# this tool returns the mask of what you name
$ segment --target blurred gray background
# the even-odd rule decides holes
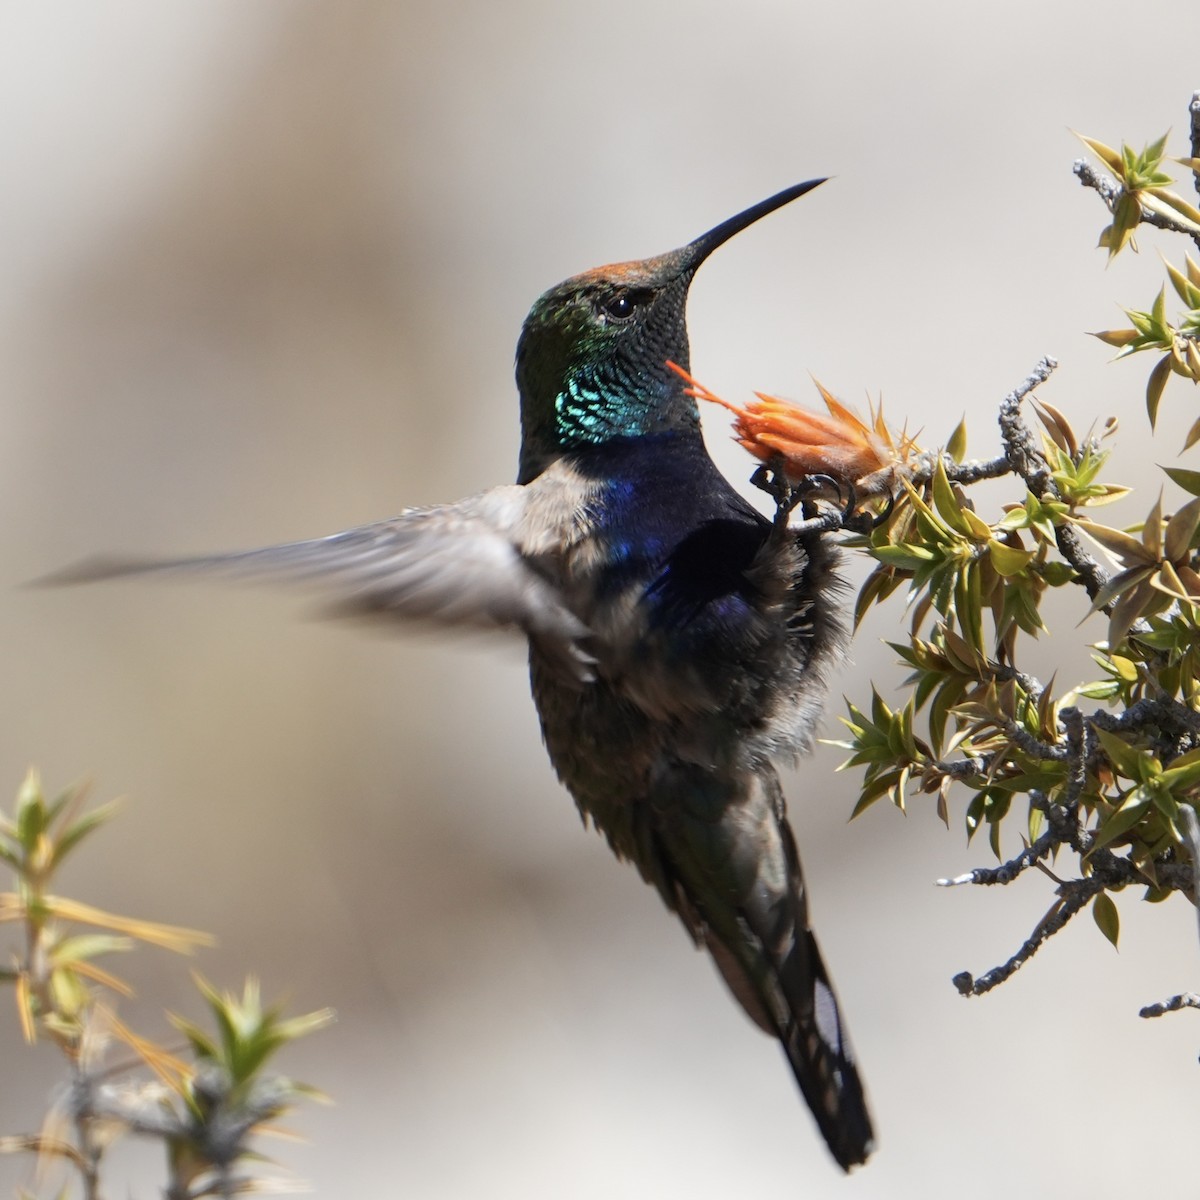
[[[656,899],[580,822],[544,760],[518,646],[383,636],[308,620],[290,596],[198,584],[36,592],[19,584],[93,552],[202,552],[320,534],[513,478],[518,433],[510,364],[520,321],[540,291],[580,268],[669,249],[789,182],[824,173],[835,181],[731,242],[699,274],[690,311],[695,373],[730,398],[760,388],[811,401],[810,373],[853,404],[882,391],[890,414],[937,443],[966,411],[975,454],[993,453],[995,405],[1046,351],[1063,363],[1044,395],[1085,425],[1114,412],[1125,422],[1113,474],[1146,483],[1194,416],[1196,393],[1171,382],[1157,449],[1146,432],[1140,393],[1148,364],[1105,366],[1109,351],[1082,332],[1118,324],[1120,302],[1147,307],[1162,279],[1153,235],[1108,270],[1094,245],[1104,213],[1072,177],[1073,127],[1108,141],[1151,139],[1173,125],[1183,154],[1200,10],[1172,2],[847,3],[713,2],[298,3],[140,2],[0,5],[0,406],[0,502],[5,550],[0,593],[0,791],[10,798],[31,761],[55,789],[84,774],[129,803],[63,885],[97,905],[215,930],[221,942],[199,965],[225,987],[252,970],[299,1011],[334,1004],[341,1020],[281,1064],[337,1099],[292,1121],[312,1143],[279,1151],[325,1197],[599,1197],[1120,1195],[1139,1185],[1147,1146],[1160,1145],[1166,1166],[1195,1141],[1199,1030],[1192,1014],[1141,1023],[1137,1006],[1198,984],[1194,916],[1181,901],[1149,911],[1124,898],[1119,957],[1084,917],[997,994],[964,1003],[949,977],[1006,959],[1051,901],[1050,881],[1033,873],[1006,892],[936,891],[931,881],[989,860],[986,846],[965,847],[959,802],[950,834],[918,800],[906,818],[884,805],[847,827],[854,785],[828,746],[787,782],[823,944],[849,1015],[878,1116],[878,1157],[846,1182],[830,1163],[776,1046],[753,1030]],[[11,1014],[0,1014],[0,1131],[26,1129],[59,1073],[49,1050],[21,1047]],[[198,1014],[184,964],[146,950],[128,965],[141,990],[125,1016],[152,1034],[162,1005]],[[855,663],[835,689],[825,733],[837,737],[838,691],[866,699],[869,678],[899,679],[879,639],[901,632],[898,601],[855,644]],[[1035,669],[1088,675],[1071,611],[1037,651]],[[112,1194],[154,1195],[155,1154],[124,1151]],[[749,466],[714,410],[705,423],[732,479]],[[25,1171],[0,1160],[5,1195]]]

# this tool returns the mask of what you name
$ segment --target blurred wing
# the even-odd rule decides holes
[[[328,596],[333,614],[426,620],[452,626],[488,629],[515,628],[524,631],[577,679],[590,679],[590,658],[578,645],[589,630],[564,604],[554,585],[537,571],[518,546],[528,490],[518,485],[496,488],[448,505],[407,510],[393,518],[322,538],[209,556],[160,560],[93,559],[39,581],[48,585],[73,584],[151,573],[208,572],[253,581],[304,584]]]

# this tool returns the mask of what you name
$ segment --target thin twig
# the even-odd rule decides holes
[[[993,885],[1007,885],[1027,869],[1052,853],[1059,843],[1057,837],[1048,829],[1020,854],[996,868],[979,868],[955,877],[938,879],[935,884],[940,887],[949,887],[967,884],[988,886]]]
[[[1044,685],[1035,677],[1017,669],[1007,664],[999,663],[989,659],[987,663],[987,669],[997,680],[1016,682],[1030,699],[1036,702],[1042,695],[1044,691]]]
[[[1110,732],[1152,732],[1155,728],[1166,729],[1175,735],[1200,736],[1200,714],[1170,696],[1140,699],[1119,715],[1099,709],[1088,717],[1092,725]]]
[[[1184,993],[1174,996],[1165,1001],[1152,1004],[1145,1006],[1139,1010],[1139,1016],[1143,1018],[1155,1018],[1185,1008],[1200,1008],[1200,997],[1193,993]]]
[[[933,764],[934,769],[940,774],[955,780],[961,780],[985,775],[990,768],[993,756],[977,756],[949,761],[940,760]]]
[[[1065,560],[1075,569],[1090,599],[1094,600],[1108,580],[1110,576],[1085,549],[1082,539],[1074,526],[1065,523],[1055,527],[1056,542],[1059,550]],[[1112,604],[1103,607],[1102,611],[1109,613]]]
[[[1082,712],[1074,705],[1062,709],[1059,714],[1059,721],[1065,731],[1071,769],[1067,787],[1062,803],[1046,811],[1051,821],[1051,827],[1060,839],[1069,838],[1078,827],[1077,805],[1087,782],[1088,762],[1091,745],[1096,739],[1089,726],[1085,723]]]
[[[968,972],[960,972],[952,981],[961,994],[968,997],[983,995],[1008,979],[1035,954],[1046,941],[1057,933],[1101,891],[1105,890],[1105,884],[1093,877],[1067,882],[1060,891],[1066,893],[1049,911],[1032,934],[1015,954],[1004,963],[976,979]]]
[[[81,1162],[79,1166],[85,1200],[100,1200],[100,1167],[103,1150],[94,1135],[95,1109],[93,1080],[75,1064],[73,1068],[74,1075],[70,1089],[70,1109]]]
[[[1002,400],[999,413],[999,422],[1006,459],[1026,483],[1034,494],[1040,497],[1053,486],[1048,466],[1039,450],[1035,447],[1032,434],[1020,415],[1020,403],[1051,375],[1058,365],[1056,360],[1049,356],[1044,356],[1022,383]]]
[[[953,982],[963,996],[980,996],[1008,979],[1098,894],[1118,891],[1132,884],[1149,884],[1200,895],[1200,822],[1196,830],[1198,845],[1195,859],[1189,864],[1166,861],[1155,862],[1150,875],[1129,858],[1119,857],[1109,849],[1095,847],[1095,835],[1081,826],[1077,805],[1088,776],[1088,762],[1095,749],[1095,737],[1091,730],[1092,718],[1085,719],[1079,709],[1065,707],[1059,715],[1066,739],[1060,750],[1071,766],[1063,803],[1048,805],[1043,794],[1030,792],[1031,803],[1046,813],[1049,827],[1019,855],[995,868],[979,868],[954,878],[938,880],[940,886],[1008,884],[1030,867],[1046,870],[1044,861],[1065,846],[1089,863],[1090,875],[1062,882],[1054,876],[1058,898],[1023,945],[1006,962],[976,979],[968,971],[955,976]],[[1118,723],[1112,717],[1101,723]]]
[[[1031,492],[1039,498],[1060,498],[1045,459],[1034,443],[1032,432],[1022,418],[1020,411],[1021,401],[1051,374],[1057,365],[1056,360],[1046,355],[1020,387],[1005,397],[1000,409],[999,419],[1006,460],[1025,481]],[[1076,528],[1065,523],[1056,527],[1056,542],[1063,557],[1076,571],[1089,596],[1093,601],[1108,579],[1107,572],[1087,553]]]
[[[1033,494],[1040,498],[1060,498],[1044,457],[1035,445],[1032,432],[1021,417],[1020,406],[1023,399],[1048,378],[1057,366],[1056,360],[1046,355],[1021,385],[1005,397],[1000,409],[999,420],[1005,452],[1001,459],[979,465],[989,472],[995,462],[1003,462],[1022,477]],[[1057,546],[1064,559],[1074,568],[1090,599],[1094,600],[1108,580],[1108,574],[1086,550],[1078,531],[1071,525],[1064,523],[1055,528]],[[972,482],[969,477],[958,477],[958,482]],[[979,478],[991,477],[980,473]],[[1107,613],[1111,605],[1102,610]]]
[[[943,453],[940,457],[947,477],[950,481],[964,485],[971,485],[986,479],[999,478],[1013,472],[1013,468],[1005,454],[986,460],[969,460],[958,463]],[[912,482],[916,485],[927,483],[932,477],[938,456],[931,454],[929,462],[920,462],[913,473]]]
[[[1200,90],[1193,93],[1189,106],[1191,122],[1191,156],[1195,159],[1200,159]],[[1193,173],[1195,190],[1200,196],[1200,169],[1193,168]],[[1193,233],[1193,239],[1200,247],[1200,235]]]
[[[1200,90],[1196,90],[1192,96],[1189,106],[1191,122],[1191,156],[1200,160]],[[1200,169],[1193,170],[1196,191],[1200,195]]]
[[[1001,723],[1001,727],[1006,737],[1025,754],[1032,759],[1044,761],[1063,761],[1069,757],[1068,747],[1060,744],[1046,742],[1038,738],[1016,722],[1011,720],[1006,720]]]

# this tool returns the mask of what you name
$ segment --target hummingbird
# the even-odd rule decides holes
[[[865,1161],[874,1146],[871,1120],[845,1021],[810,924],[807,894],[776,764],[791,762],[811,747],[828,676],[845,654],[846,635],[839,618],[836,548],[818,531],[788,525],[796,491],[781,482],[774,519],[764,516],[729,484],[705,450],[697,402],[680,374],[690,368],[685,310],[690,284],[706,257],[738,232],[825,182],[816,178],[779,191],[668,254],[595,268],[553,287],[535,302],[520,332],[515,365],[522,432],[517,482],[325,537],[229,554],[148,562],[92,561],[56,577],[61,582],[161,571],[221,571],[255,579],[308,582],[326,591],[335,613],[517,631],[527,637],[532,691],[551,764],[583,814],[621,859],[631,861],[714,964],[748,1017],[779,1042],[833,1157],[845,1171]]]

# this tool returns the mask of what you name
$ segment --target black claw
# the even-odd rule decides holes
[[[812,474],[804,477],[797,486],[797,490],[807,493],[825,488],[831,489],[841,500],[843,494],[841,482],[828,474]]]
[[[842,512],[842,521],[844,525],[850,524],[855,515],[855,511],[858,505],[858,499],[856,490],[852,482],[847,482],[846,489],[845,503]],[[841,497],[841,493],[839,489],[839,497]]]
[[[871,519],[870,530],[874,530],[878,528],[889,520],[895,507],[897,500],[897,496],[893,493],[888,496],[887,501],[882,511]]]

